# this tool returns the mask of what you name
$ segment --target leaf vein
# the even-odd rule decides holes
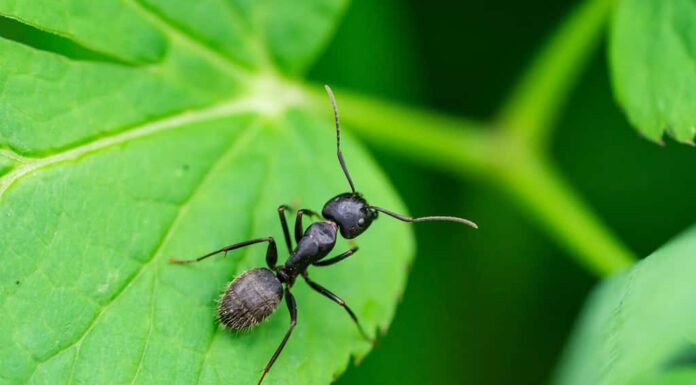
[[[153,286],[151,290],[150,297],[150,310],[148,318],[148,329],[143,348],[140,357],[138,361],[138,365],[132,380],[131,385],[135,384],[136,380],[141,372],[146,353],[148,348],[154,327],[154,322],[156,302],[156,294],[158,283],[158,269],[155,269],[153,276]]]
[[[18,180],[39,170],[55,164],[78,159],[86,155],[137,139],[190,124],[204,122],[235,115],[240,113],[257,111],[262,110],[264,101],[257,97],[247,97],[243,98],[236,98],[230,101],[196,110],[189,110],[181,113],[156,120],[150,121],[126,131],[104,137],[58,153],[26,163],[0,178],[0,199],[9,188]]]
[[[229,56],[211,47],[206,43],[195,36],[182,29],[176,24],[156,10],[138,0],[132,0],[131,2],[144,16],[157,25],[157,27],[172,38],[184,43],[210,59],[212,63],[216,63],[227,72],[236,76],[239,72],[249,74],[251,70]]]
[[[210,350],[218,335],[219,327],[213,328],[213,330],[209,338],[197,376],[195,383],[199,385],[201,380],[205,365],[210,355]],[[261,186],[261,191],[260,196],[257,202],[262,202],[267,189],[263,187],[268,185],[271,177],[273,173],[271,169],[275,164],[276,157],[274,156],[270,166],[266,170]],[[249,227],[249,231],[246,236],[247,240],[254,237],[254,232],[259,215],[258,210],[263,205],[257,204],[256,210],[252,216]],[[240,257],[234,269],[230,269],[233,271],[229,280],[230,282],[239,273],[239,269],[237,267],[244,262],[249,253],[248,251],[245,251]]]

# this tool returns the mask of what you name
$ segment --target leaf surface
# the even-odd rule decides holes
[[[691,143],[696,135],[696,0],[620,0],[613,22],[610,45],[612,79],[616,96],[626,112],[630,121],[646,137],[659,142],[666,131],[678,141]]]
[[[625,272],[604,282],[594,294],[587,307],[572,340],[556,384],[561,385],[675,385],[696,383],[696,325],[693,321],[696,317],[696,282],[693,278],[696,273],[696,225]]]
[[[271,235],[277,240],[282,262],[287,255],[276,210],[280,203],[320,210],[325,200],[348,189],[335,157],[335,138],[327,99],[326,115],[316,116],[308,106],[298,81],[286,78],[303,71],[327,39],[344,5],[342,1],[318,0],[297,4],[293,1],[99,1],[0,1],[0,15],[64,39],[106,60],[75,59],[62,52],[52,52],[0,37],[0,307],[0,384],[252,384],[289,327],[285,305],[253,332],[238,334],[220,328],[215,320],[217,298],[234,275],[264,264],[265,247],[257,245],[194,265],[170,265],[166,257],[190,258],[234,242]],[[387,328],[404,285],[414,246],[409,225],[383,218],[356,241],[361,251],[339,265],[311,270],[314,279],[347,300],[371,333]],[[294,287],[299,309],[298,328],[267,379],[268,384],[326,384],[346,368],[351,356],[362,356],[370,349],[343,310],[299,281]],[[351,139],[348,127],[343,149],[357,185],[372,203],[405,211],[394,192],[367,153]],[[343,252],[350,245],[340,240],[334,252]]]

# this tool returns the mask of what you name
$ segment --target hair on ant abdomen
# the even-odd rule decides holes
[[[255,327],[275,311],[283,296],[282,284],[271,270],[264,268],[255,268],[241,274],[230,283],[220,299],[218,307],[218,318],[220,323],[226,327],[237,330],[243,330]]]

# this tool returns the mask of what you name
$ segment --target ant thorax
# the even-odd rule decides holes
[[[298,274],[304,271],[309,265],[322,259],[334,248],[336,242],[337,226],[334,222],[327,221],[315,222],[308,227],[299,241],[295,250],[284,266],[286,272]]]

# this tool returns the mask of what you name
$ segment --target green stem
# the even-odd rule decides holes
[[[337,94],[340,110],[347,112],[341,115],[342,123],[350,126],[351,132],[359,134],[362,138],[380,147],[405,155],[413,154],[413,158],[420,158],[439,168],[452,169],[463,168],[467,173],[479,174],[485,171],[489,155],[488,149],[481,145],[491,137],[485,131],[485,124],[448,116],[435,112],[395,104],[340,90]],[[306,90],[311,99],[308,106],[320,112],[328,99],[322,88],[316,86]]]
[[[575,9],[538,54],[502,109],[499,118],[499,125],[505,127],[514,135],[518,135],[530,145],[541,147],[546,142],[550,131],[558,117],[582,71],[601,41],[603,31],[616,0],[588,0]]]
[[[573,189],[550,164],[548,159],[528,151],[529,147],[522,147],[517,143],[513,142],[499,147],[504,155],[496,158],[497,166],[493,170],[498,173],[492,176],[502,189],[512,195],[544,230],[576,257],[581,264],[590,271],[600,276],[610,275],[631,265],[636,258],[631,253],[576,194]]]

